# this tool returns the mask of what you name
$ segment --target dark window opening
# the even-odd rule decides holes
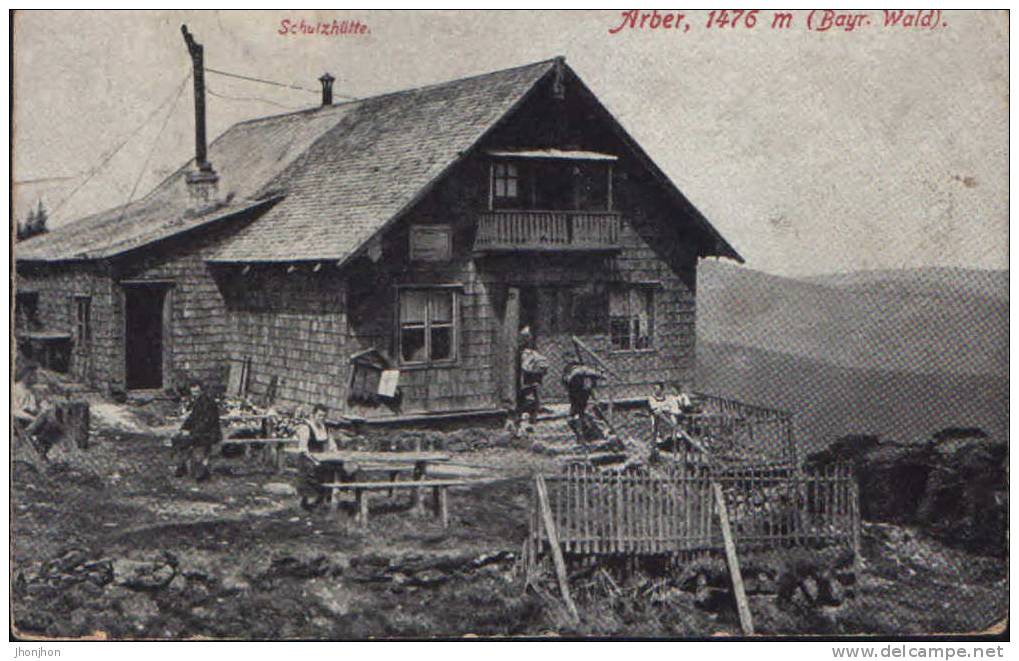
[[[492,167],[492,208],[555,211],[611,211],[610,187],[611,167],[608,162],[567,160],[535,160],[510,163],[494,163]]]
[[[16,313],[15,326],[16,330],[30,331],[40,329],[41,325],[39,319],[39,296],[38,292],[18,292],[15,299],[16,307]]]
[[[87,345],[91,343],[92,337],[91,310],[91,298],[87,297],[75,297],[75,336],[78,342],[83,345]]]

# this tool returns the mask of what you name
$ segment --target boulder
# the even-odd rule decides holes
[[[847,436],[807,458],[808,465],[820,466],[835,462],[851,462],[859,479],[861,513],[864,520],[919,525],[944,541],[982,553],[1001,554],[1006,549],[1007,464],[1008,444],[992,438],[978,428],[946,428],[934,434],[932,438],[919,443],[899,443],[870,436]]]
[[[175,568],[165,561],[148,561],[125,559],[117,559],[112,562],[114,584],[137,590],[150,590],[159,589],[169,585],[177,573]]]
[[[280,496],[297,496],[297,489],[291,484],[282,482],[270,482],[262,485],[262,490],[270,494]]]

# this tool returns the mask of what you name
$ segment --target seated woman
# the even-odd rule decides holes
[[[327,410],[324,405],[316,404],[312,410],[311,416],[302,421],[296,432],[299,443],[301,467],[298,491],[301,496],[301,507],[307,510],[312,510],[329,498],[330,492],[321,485],[332,480],[332,470],[314,462],[308,455],[339,449],[331,440],[325,424]]]
[[[55,407],[45,399],[36,395],[34,391],[37,381],[37,367],[26,361],[16,370],[12,411],[14,422],[14,432],[18,437],[27,441],[38,454],[42,461],[48,461],[48,452],[64,433],[63,427],[58,418]]]

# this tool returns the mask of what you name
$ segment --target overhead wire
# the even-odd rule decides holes
[[[109,152],[93,167],[87,171],[87,176],[62,199],[54,208],[51,214],[55,214],[82,188],[101,171],[104,166],[132,139],[172,100],[174,104],[191,76],[191,72],[188,72],[176,90],[151,111],[137,127],[115,147]]]
[[[240,97],[223,94],[215,91],[210,87],[206,85],[206,91],[212,96],[228,100],[247,102],[258,102],[263,103],[283,109],[290,110],[303,110],[305,107],[290,106],[266,99],[258,97]]]
[[[192,73],[188,72],[174,93],[167,97],[146,116],[144,120],[119,143],[102,157],[93,167],[76,175],[62,178],[63,179],[73,179],[84,176],[81,182],[56,204],[52,212],[55,214],[107,165],[167,104],[171,102],[175,105]],[[318,91],[298,85],[249,76],[206,67],[205,72],[247,81],[317,94]],[[264,103],[288,110],[299,110],[303,108],[284,105],[267,99],[255,97],[238,97],[219,93],[207,88],[210,95],[229,100]],[[334,93],[335,97],[355,102],[358,97]],[[142,174],[140,174],[134,185],[129,203],[133,197]],[[146,160],[146,167],[151,155],[151,151]],[[169,119],[168,115],[164,122],[164,128]]]
[[[127,201],[122,209],[120,220],[126,214],[128,205],[132,202],[141,180],[147,171],[149,163],[160,138],[165,130],[176,106],[184,90],[187,79],[186,77],[179,87],[173,100],[168,109],[165,117],[159,131],[153,140],[152,144],[135,181]]]
[[[206,67],[205,71],[211,73],[233,78],[275,86],[303,91],[316,94],[320,91],[289,83],[285,83],[223,71]],[[333,93],[335,97],[343,98],[352,101],[359,99],[356,97]]]

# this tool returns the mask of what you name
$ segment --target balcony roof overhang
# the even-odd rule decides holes
[[[601,161],[614,162],[618,160],[617,156],[610,154],[592,151],[576,150],[544,149],[531,149],[527,150],[488,150],[487,155],[503,158],[551,160],[586,161]]]

